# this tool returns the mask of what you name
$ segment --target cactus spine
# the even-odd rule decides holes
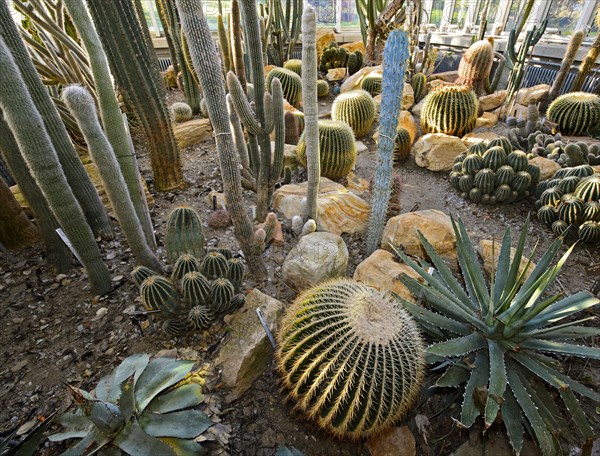
[[[558,129],[562,134],[573,135],[589,134],[599,128],[600,118],[600,96],[583,92],[573,92],[562,95],[552,102],[548,108],[547,115],[550,120],[558,124]]]
[[[380,112],[380,133],[378,143],[378,157],[374,177],[374,184],[370,220],[367,237],[367,251],[369,255],[376,250],[382,235],[391,192],[393,164],[393,153],[395,145],[396,130],[398,123],[398,114],[401,108],[402,92],[404,87],[403,80],[407,60],[409,56],[408,47],[408,38],[405,32],[396,30],[391,33],[386,42],[384,52],[382,95],[382,102]]]
[[[375,103],[371,95],[366,90],[352,90],[352,91],[338,95],[333,102],[331,116],[333,120],[345,122],[351,127],[356,137],[363,137],[369,133],[375,119],[376,113]]]
[[[305,145],[306,161],[308,177],[306,217],[317,221],[317,204],[320,182],[321,168],[319,128],[318,123],[317,84],[317,73],[316,24],[316,15],[313,7],[306,5],[303,12],[302,19],[302,65],[304,69],[302,76],[302,84],[304,88],[302,95],[304,114],[304,131],[303,136]]]
[[[266,277],[266,267],[260,255],[255,254],[252,241],[253,237],[253,228],[242,200],[241,173],[239,167],[240,162],[233,141],[226,106],[225,90],[222,84],[218,55],[212,39],[210,30],[202,9],[202,3],[198,0],[176,0],[182,23],[183,30],[187,37],[192,60],[202,86],[212,88],[205,93],[206,103],[209,111],[211,123],[215,132],[216,142],[227,205],[233,221],[236,236],[244,252],[249,268],[258,280]],[[260,36],[253,38],[253,43],[247,43],[250,49],[257,45],[256,38],[260,47]],[[281,167],[283,163],[283,134],[280,154]],[[267,201],[261,201],[266,217]],[[270,141],[267,140],[269,148],[269,160],[270,158]],[[270,166],[270,161],[264,163],[265,167]],[[254,65],[252,73],[257,72]],[[261,105],[263,97],[259,97]],[[260,32],[255,30],[253,35]],[[283,112],[281,118],[283,126]],[[254,90],[260,91],[260,87]],[[276,158],[278,150],[276,146]]]
[[[485,84],[489,77],[493,63],[494,54],[493,43],[493,37],[488,39],[477,41],[470,46],[465,52],[461,59],[458,72],[459,76],[455,83],[469,86],[479,96],[486,94]]]
[[[424,133],[442,133],[460,137],[472,131],[476,127],[477,113],[477,99],[474,93],[466,86],[443,86],[427,95],[421,115],[421,127]]]
[[[165,245],[169,262],[174,263],[182,255],[187,253],[199,258],[203,258],[204,254],[204,234],[201,221],[199,216],[195,210],[188,206],[181,206],[174,209],[169,216],[167,223],[165,239]]]
[[[0,37],[0,66],[3,70],[0,74],[0,85],[4,88],[0,93],[0,107],[31,172],[55,215],[80,257],[90,279],[92,290],[95,294],[104,294],[112,288],[108,269],[101,259],[100,253],[93,234],[60,166],[57,155],[40,114],[36,108],[18,69],[17,65],[3,39]]]

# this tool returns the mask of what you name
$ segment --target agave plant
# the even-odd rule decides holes
[[[184,455],[200,455],[207,451],[193,440],[211,426],[212,422],[202,411],[189,409],[202,403],[202,380],[196,372],[190,373],[194,362],[165,358],[150,359],[146,354],[129,356],[110,374],[100,380],[95,390],[95,397],[86,391],[70,387],[74,399],[79,409],[76,414],[67,413],[60,416],[58,421],[65,428],[63,432],[49,436],[50,441],[61,441],[74,438],[82,439],[65,452],[63,456],[75,456],[93,454],[104,456],[127,454],[134,456],[155,455],[167,456]]]
[[[403,301],[403,305],[422,325],[436,342],[427,348],[428,362],[440,365],[438,370],[446,369],[435,384],[440,387],[463,388],[463,400],[458,424],[470,428],[480,414],[484,419],[484,429],[488,429],[500,414],[514,450],[518,455],[523,446],[525,428],[535,437],[544,455],[556,454],[556,436],[569,427],[554,398],[559,395],[576,426],[588,442],[593,438],[593,432],[574,392],[600,402],[600,395],[561,372],[560,363],[554,356],[572,356],[600,359],[600,350],[565,341],[600,335],[600,328],[581,325],[590,322],[594,317],[570,318],[577,312],[597,305],[599,301],[588,292],[580,292],[568,297],[547,292],[571,253],[573,246],[554,264],[554,259],[561,246],[560,238],[550,246],[527,278],[531,262],[519,272],[529,221],[525,223],[511,261],[511,231],[506,229],[500,248],[497,265],[492,270],[489,287],[462,220],[453,221],[459,263],[464,281],[463,287],[429,242],[421,234],[421,240],[435,269],[423,261],[418,264],[399,251],[399,256],[420,275],[424,284],[405,275],[400,279],[416,296],[423,296],[429,307],[422,307]],[[487,392],[483,406],[479,400],[482,390]]]

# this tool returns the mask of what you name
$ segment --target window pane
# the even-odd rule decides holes
[[[146,22],[149,29],[151,33],[156,33],[156,31],[152,22],[149,10],[149,6],[147,1],[143,0],[142,5]],[[155,10],[156,21],[158,22],[159,32],[162,34],[164,31],[160,19],[160,18]]]
[[[457,24],[461,29],[464,25],[467,14],[469,4],[468,0],[456,0],[452,16],[451,24]]]
[[[336,25],[336,0],[309,0],[309,3],[315,8],[317,16],[317,24],[322,25],[332,26],[332,27]]]
[[[342,0],[341,25],[343,27],[355,28],[360,27],[359,19],[358,15],[356,11],[356,5],[355,0]]]
[[[444,0],[433,0],[432,4],[432,8],[430,16],[429,23],[434,24],[438,26],[441,24],[442,14],[443,16],[443,10]]]
[[[504,28],[505,31],[509,31],[518,26],[518,21],[522,18],[520,13],[525,4],[525,0],[512,0],[511,4],[508,18],[506,24]]]
[[[565,35],[570,35],[573,33],[583,7],[583,0],[554,0],[548,13],[548,28],[553,28],[558,29],[560,34]]]

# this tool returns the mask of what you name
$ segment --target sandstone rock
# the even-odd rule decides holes
[[[283,166],[286,167],[286,166],[290,167],[292,171],[296,170],[298,168],[297,145],[285,144],[284,147],[284,153]],[[275,144],[272,140],[271,145],[271,149],[273,152],[275,148]]]
[[[494,264],[494,271],[496,270],[501,247],[501,240],[481,240],[479,243],[479,252],[483,260],[484,271],[490,276],[492,272],[492,260]],[[527,268],[528,258],[524,255],[521,259],[519,270],[519,275]],[[533,261],[527,270],[525,277],[527,279],[535,267],[536,265]],[[516,249],[511,247],[511,262],[514,257]],[[494,254],[492,258],[492,245],[493,247]]]
[[[317,32],[317,41],[316,45],[317,49],[317,62],[318,62],[322,53],[324,48],[325,48],[333,41],[335,41],[335,35],[333,31],[329,29],[330,30],[323,28],[319,28]]]
[[[283,281],[298,292],[311,287],[325,280],[337,277],[345,276],[348,264],[348,250],[342,238],[335,234],[324,232],[314,232],[301,238],[298,244],[294,246],[283,263],[282,270]]]
[[[458,70],[452,70],[454,71],[449,71],[437,73],[433,74],[428,77],[431,80],[441,80],[447,82],[454,82],[458,77]]]
[[[215,191],[213,189],[206,197],[206,201],[211,209],[213,209],[213,198],[216,197],[216,209],[226,209],[226,201],[224,193]]]
[[[327,81],[341,81],[346,75],[347,68],[334,68],[329,70],[328,71],[326,77]]]
[[[366,145],[361,141],[355,141],[356,148],[357,154],[359,154],[368,151],[368,149]]]
[[[350,43],[347,43],[340,46],[341,47],[347,49],[349,53],[351,53],[357,51],[361,52],[364,56],[366,49],[365,51],[365,46],[362,40],[361,40]]]
[[[369,74],[373,72],[377,73],[382,74],[382,67],[380,64],[379,66],[369,67],[365,67],[361,69],[353,75],[348,78],[342,85],[340,89],[342,93],[353,90],[360,87],[364,78]]]
[[[389,252],[385,250],[379,249],[358,265],[353,276],[354,279],[381,290],[385,289],[393,291],[401,297],[411,302],[415,301],[412,294],[400,281],[398,277],[404,273],[419,280],[418,274],[409,266],[395,261],[395,254]]]
[[[408,110],[414,103],[414,91],[411,85],[407,83],[404,83],[404,86],[402,100],[402,110]]]
[[[342,185],[321,176],[318,203],[318,230],[330,232],[335,234],[359,232],[365,230],[370,212],[370,206],[362,199],[351,192]],[[281,212],[286,219],[290,219],[295,215],[303,215],[305,210],[307,188],[308,182],[297,184],[284,185],[273,194],[273,206],[277,211]]]
[[[182,148],[188,147],[196,144],[200,142],[208,140],[212,138],[212,127],[209,119],[205,118],[195,119],[177,125],[173,128],[176,141],[179,147]]]
[[[462,141],[464,145],[468,148],[472,145],[498,138],[501,137],[497,134],[492,132],[472,132],[462,137]]]
[[[499,107],[503,103],[506,98],[506,90],[499,90],[491,94],[483,96],[479,98],[479,106],[480,110],[485,111],[491,111]]]
[[[477,128],[482,127],[492,127],[498,123],[498,116],[492,113],[488,112],[484,112],[481,117],[477,118],[476,125]]]
[[[418,131],[416,122],[411,114],[408,110],[401,110],[399,114],[398,121],[398,126],[405,128],[408,132],[410,137],[411,143],[415,143],[414,142],[417,136]]]
[[[523,88],[518,91],[516,101],[521,104],[525,106],[531,103],[538,103],[543,100],[548,96],[551,86],[547,84],[540,84],[527,88]]]
[[[413,151],[417,165],[428,169],[432,171],[451,171],[455,158],[467,148],[458,137],[437,133],[431,133],[419,138],[415,143],[413,147]]]
[[[366,444],[371,456],[415,456],[416,452],[416,442],[413,434],[406,425],[401,427],[394,427],[369,439]]]
[[[528,161],[540,168],[540,181],[551,179],[554,174],[557,170],[561,168],[559,164],[553,160],[544,157],[538,156]]]
[[[401,214],[390,219],[386,224],[381,245],[382,249],[392,251],[392,246],[403,249],[405,254],[428,258],[418,234],[419,230],[423,235],[436,250],[441,257],[453,260],[456,258],[456,240],[449,216],[438,210],[423,210]]]
[[[421,101],[412,107],[411,112],[415,115],[419,117],[421,116],[421,114],[425,101],[425,99],[422,99]]]
[[[360,193],[370,190],[370,184],[368,180],[361,178],[357,176],[351,171],[346,178],[347,183],[346,184],[346,188],[355,192]]]
[[[215,364],[221,368],[221,376],[224,386],[231,390],[225,400],[230,402],[240,397],[250,388],[252,384],[263,372],[272,358],[273,348],[256,314],[256,308],[260,307],[265,317],[268,326],[271,332],[276,332],[278,318],[282,312],[284,307],[281,302],[262,293],[257,289],[255,289],[246,296],[245,305],[233,315],[226,317],[229,330],[228,340],[223,344]]]

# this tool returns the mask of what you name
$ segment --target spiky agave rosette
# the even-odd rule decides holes
[[[513,256],[511,252],[511,232],[506,230],[499,251],[497,266],[493,266],[489,287],[462,220],[452,222],[457,240],[458,259],[464,280],[464,287],[456,278],[428,241],[421,234],[421,241],[436,270],[432,275],[426,262],[416,263],[401,252],[397,254],[420,275],[424,283],[404,275],[400,279],[414,294],[423,296],[429,307],[423,307],[404,301],[403,305],[436,341],[427,348],[428,362],[447,367],[435,384],[440,387],[464,388],[463,402],[458,420],[463,427],[471,427],[481,413],[485,421],[484,429],[488,428],[501,416],[513,447],[518,454],[522,450],[525,428],[535,437],[544,455],[556,454],[557,436],[569,428],[552,394],[557,392],[571,417],[585,439],[593,439],[593,432],[574,392],[600,402],[600,395],[561,372],[561,364],[556,355],[600,359],[599,349],[569,343],[564,341],[600,335],[600,328],[580,325],[595,319],[591,316],[579,319],[570,318],[575,314],[598,304],[599,300],[587,292],[580,292],[568,297],[548,293],[548,288],[556,278],[573,248],[569,248],[554,266],[553,261],[561,246],[561,240],[554,241],[532,270],[530,261],[524,269],[520,268],[529,220],[525,223]],[[480,410],[475,392],[488,390],[484,411]]]
[[[284,384],[290,391],[290,396],[298,408],[321,427],[336,436],[355,440],[373,435],[390,426],[409,411],[420,391],[424,374],[423,344],[416,324],[410,316],[390,294],[348,279],[335,279],[316,286],[302,293],[288,309],[283,319],[278,336],[277,360]]]

